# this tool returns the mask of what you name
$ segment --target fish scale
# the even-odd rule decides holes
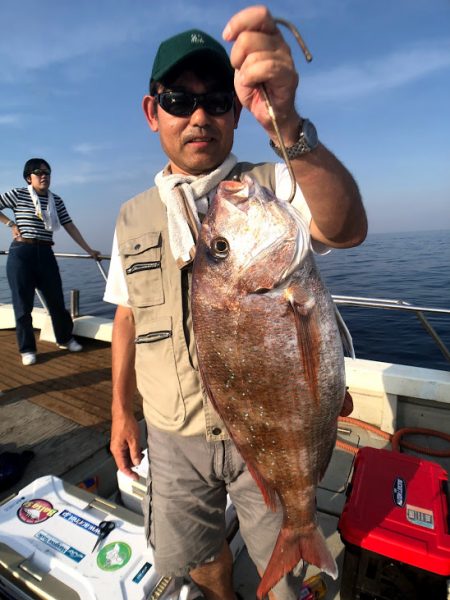
[[[315,500],[316,488],[328,465],[336,438],[337,420],[345,394],[345,375],[343,350],[331,297],[321,280],[310,249],[308,226],[291,205],[279,199],[246,176],[242,182],[222,182],[202,225],[193,268],[192,315],[201,376],[206,390],[261,490],[268,505],[273,508],[278,497],[283,508],[283,522],[277,542],[258,589],[258,598],[263,598],[281,578],[303,559],[336,577],[337,567],[317,526]]]

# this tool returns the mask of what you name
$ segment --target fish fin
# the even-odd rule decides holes
[[[336,305],[334,305],[336,319],[342,342],[344,350],[352,359],[356,358],[351,334],[345,322]]]
[[[247,461],[246,461],[250,473],[257,484],[263,496],[265,503],[269,509],[275,512],[277,508],[277,496],[275,490],[269,486],[256,469]]]
[[[327,546],[325,539],[319,527],[317,527],[309,535],[300,535],[284,528],[281,530],[271,557],[257,590],[257,599],[262,600],[269,592],[281,579],[286,574],[293,570],[301,560],[314,565],[336,580],[338,575],[338,569],[335,560]]]
[[[286,293],[286,297],[293,311],[297,334],[297,339],[306,379],[313,397],[318,401],[318,397],[319,345],[319,329],[317,325],[314,308],[315,304],[314,299],[304,294],[299,293],[298,289],[287,288]]]
[[[216,403],[205,372],[202,367],[201,361],[199,359],[198,367],[200,378],[201,383],[203,387],[204,392],[211,402],[215,410],[220,414],[219,409]]]
[[[339,415],[341,417],[346,417],[350,415],[352,413],[354,406],[352,397],[348,390],[347,386],[345,393],[343,404]]]

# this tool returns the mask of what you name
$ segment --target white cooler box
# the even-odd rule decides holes
[[[0,506],[0,597],[22,600],[32,599],[65,600],[147,600],[151,598],[165,600],[186,600],[191,597],[189,589],[178,580],[159,577],[154,568],[151,549],[147,548],[143,525],[143,517],[52,476],[46,476],[38,479],[21,490],[17,495]],[[99,522],[103,520],[114,521],[115,527],[92,553],[97,538]]]
[[[142,515],[143,514],[142,501],[146,493],[146,481],[148,470],[148,460],[147,449],[143,451],[144,457],[139,465],[131,469],[139,475],[139,480],[135,481],[120,471],[117,471],[118,486],[121,494],[121,498],[124,505],[131,510]],[[225,518],[226,518],[227,537],[234,559],[236,557],[245,545],[239,532],[239,526],[235,508],[228,496]]]

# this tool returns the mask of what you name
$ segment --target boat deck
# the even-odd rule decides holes
[[[2,329],[0,334],[0,452],[33,449],[35,456],[19,483],[0,494],[0,501],[18,491],[42,475],[53,474],[75,484],[93,475],[100,480],[95,494],[119,504],[123,501],[117,487],[116,467],[108,451],[109,443],[111,386],[111,347],[109,342],[80,337],[84,350],[80,353],[71,353],[58,349],[54,343],[40,340],[37,331],[38,361],[36,365],[23,367],[18,353],[13,329]],[[450,381],[450,373],[370,361],[358,360],[346,363],[347,381],[355,403],[354,418],[391,432],[403,427],[415,427],[442,431],[450,435],[448,420]],[[336,447],[326,473],[317,491],[318,518],[329,548],[336,560],[341,575],[343,571],[344,545],[337,530],[338,520],[345,502],[355,454]],[[245,600],[254,600],[259,578],[245,548],[235,561],[234,578],[235,588]],[[343,422],[337,437],[354,448],[366,447],[389,448],[389,441],[366,427]],[[414,437],[417,444],[436,450],[445,450],[448,444],[444,439],[421,434]],[[327,600],[340,600],[340,577],[336,582],[322,573],[322,578],[327,587]],[[431,457],[450,472],[450,457]],[[141,401],[136,396],[135,413],[143,425]],[[306,579],[318,573],[318,569],[310,564],[306,573]],[[416,596],[403,596],[411,600]]]
[[[111,390],[111,347],[109,343],[79,337],[84,349],[79,353],[71,353],[57,348],[55,344],[39,340],[39,333],[37,332],[38,361],[35,365],[26,367],[22,366],[17,349],[14,330],[0,330],[0,451],[19,452],[29,448],[34,450],[35,455],[17,486],[0,493],[0,499],[21,488],[41,475],[53,474],[60,477],[102,449],[109,446]],[[142,407],[138,395],[135,404],[135,413],[138,419],[142,419]]]

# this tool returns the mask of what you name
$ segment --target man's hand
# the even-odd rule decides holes
[[[139,443],[140,435],[138,423],[134,415],[117,415],[113,417],[111,432],[111,436],[110,449],[119,470],[136,481],[140,478],[132,469],[133,466],[139,465],[143,457],[142,451]]]
[[[277,140],[261,89],[261,84],[264,84],[274,110],[280,130],[287,145],[294,144],[298,138],[300,118],[295,109],[295,95],[299,78],[294,65],[290,50],[279,30],[269,10],[263,6],[255,6],[243,10],[233,16],[224,29],[223,38],[227,41],[234,41],[230,56],[232,65],[236,69],[235,80],[235,88],[241,104],[250,110],[272,139]]]
[[[135,350],[134,341],[135,333],[134,320],[131,308],[119,305],[116,310],[112,338],[112,380],[113,386],[111,441],[110,448],[119,469],[136,481],[139,477],[130,469],[141,462],[142,454],[139,442],[139,427],[133,411],[133,400],[136,390],[136,384],[134,367],[135,357]]]

